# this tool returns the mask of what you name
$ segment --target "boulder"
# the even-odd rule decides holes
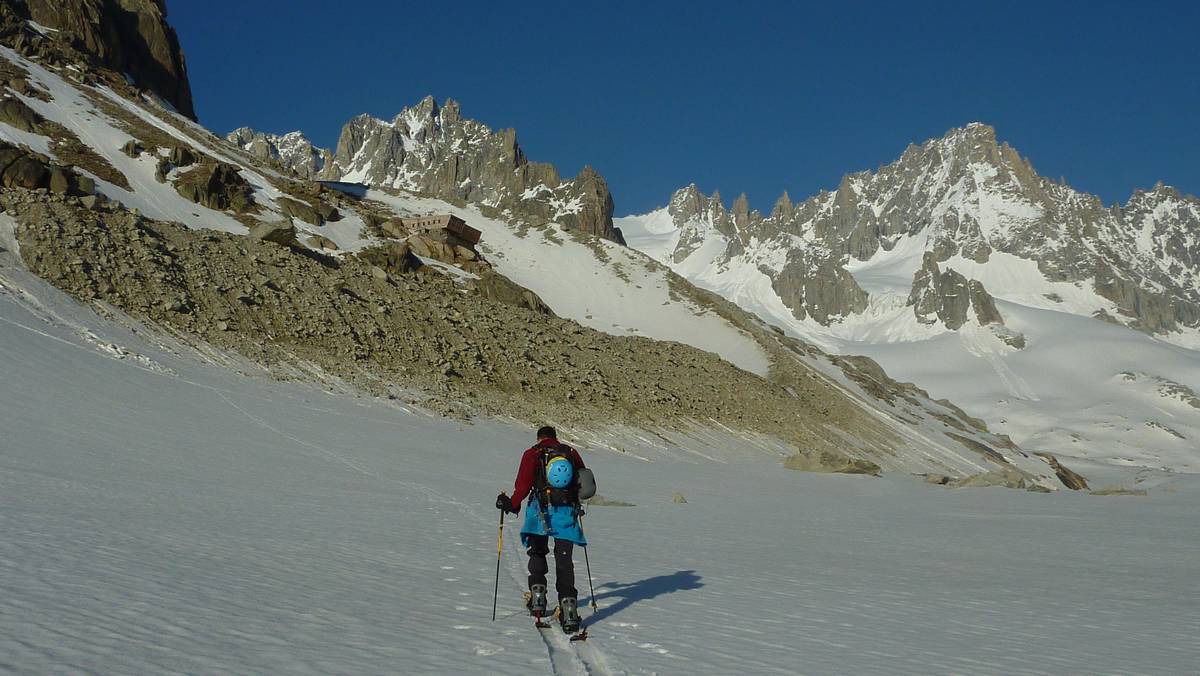
[[[315,204],[315,208],[319,216],[326,222],[335,222],[341,219],[341,215],[337,208],[330,204],[322,200],[318,199]]]
[[[46,165],[40,161],[28,155],[24,155],[19,157],[6,168],[0,181],[4,187],[16,187],[29,189],[48,188],[49,184],[50,173]]]
[[[224,163],[208,163],[202,164],[180,176],[175,182],[175,189],[185,198],[209,208],[222,211],[230,209],[240,213],[248,211],[253,205],[250,186],[240,174],[237,167]]]
[[[181,146],[176,146],[171,149],[168,158],[171,164],[177,167],[185,167],[194,164],[199,160],[199,156],[189,148]]]
[[[325,222],[316,209],[309,204],[293,199],[285,197],[280,197],[276,200],[285,216],[301,219],[299,220],[315,225],[321,225]]]
[[[339,250],[337,244],[331,240],[325,237],[314,235],[307,238],[306,243],[312,248],[328,250]]]
[[[830,450],[821,451],[801,451],[787,458],[784,462],[784,468],[808,472],[829,473],[866,474],[876,476],[881,475],[881,468],[873,462],[859,458],[855,458]]]
[[[83,196],[93,196],[96,192],[96,187],[95,182],[92,178],[85,176],[76,174],[74,177],[74,184],[76,193]]]
[[[479,294],[485,298],[510,305],[525,308],[541,314],[553,316],[553,312],[537,294],[517,284],[506,277],[493,271],[487,271],[481,275],[475,286]]]
[[[422,267],[420,259],[416,257],[405,243],[399,242],[389,242],[383,245],[369,248],[359,253],[358,257],[374,266],[394,275],[405,274],[416,271]]]
[[[122,153],[131,158],[137,158],[144,150],[143,146],[135,139],[131,139],[123,145],[120,149]]]
[[[285,246],[294,246],[298,244],[296,237],[296,230],[294,226],[285,222],[261,223],[253,227],[249,232],[249,236],[254,239],[270,242]]]
[[[63,195],[73,192],[73,174],[61,167],[48,167],[49,174],[48,187],[52,193]]]
[[[391,218],[378,223],[379,228],[387,235],[399,239],[404,239],[410,234],[404,227],[400,218]]]
[[[973,475],[959,480],[952,481],[949,485],[956,488],[967,487],[979,487],[1000,486],[1013,489],[1025,489],[1028,485],[1025,477],[1017,471],[1008,469],[1000,469]]]
[[[420,256],[427,258],[438,258],[434,253],[437,243],[422,235],[413,235],[405,241],[414,254]]]
[[[45,120],[22,101],[15,97],[8,96],[0,100],[0,121],[24,132],[37,133],[40,125]]]
[[[25,151],[19,148],[0,142],[0,176],[19,158],[28,154]]]
[[[676,491],[677,492],[673,492],[672,501],[677,504],[687,504],[688,501],[686,499],[680,492]]]

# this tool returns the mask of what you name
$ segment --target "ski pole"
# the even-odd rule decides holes
[[[497,554],[496,574],[493,607],[492,622],[496,617],[496,611],[498,595],[498,585],[503,538],[504,511],[501,509],[500,514]]]
[[[588,555],[588,548],[585,544],[583,548],[585,556],[585,563],[588,576],[590,596],[590,605],[594,614],[598,608],[596,603],[591,571],[590,570],[590,561]],[[584,535],[584,539],[587,540],[583,530],[582,515],[581,513],[579,520],[580,530],[581,535]]]

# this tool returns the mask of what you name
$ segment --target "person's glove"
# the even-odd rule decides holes
[[[497,496],[496,503],[495,502],[497,509],[515,514],[519,512],[519,508],[515,507],[512,502],[510,497],[506,493],[502,493]]]

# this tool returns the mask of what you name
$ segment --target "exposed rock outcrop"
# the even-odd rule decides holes
[[[156,93],[182,113],[194,119],[195,115],[185,62],[175,31],[166,22],[167,9],[164,0],[14,0],[13,5],[28,18],[57,32],[53,38],[68,42],[72,47],[95,59],[97,63],[119,73],[129,73],[137,84]]]
[[[996,308],[993,299],[978,280],[968,280],[954,269],[940,270],[934,253],[927,251],[924,255],[922,267],[915,274],[908,302],[920,323],[932,324],[939,320],[952,330],[960,329],[967,321],[971,311],[980,325],[1003,324],[1002,317]]]
[[[341,217],[336,208],[320,200],[315,205],[309,202],[285,197],[281,197],[276,200],[281,210],[285,216],[297,218],[307,223],[320,226],[328,220],[336,220]]]
[[[810,316],[821,324],[827,324],[833,319],[861,312],[867,307],[868,295],[857,283],[849,272],[830,260],[812,260],[801,252],[793,252],[789,257],[788,262],[773,278],[772,287],[784,303],[799,320]]]
[[[0,185],[7,188],[45,189],[57,194],[78,196],[91,195],[95,189],[94,181],[86,176],[81,176],[70,168],[54,164],[44,156],[0,141]]]
[[[21,100],[12,96],[5,96],[0,102],[0,121],[19,130],[34,133],[39,133],[39,127],[45,120]]]
[[[259,132],[243,126],[226,135],[226,139],[254,157],[295,173],[302,178],[313,179],[320,175],[332,160],[333,155],[330,150],[315,147],[301,132],[292,132],[282,135]]]
[[[209,162],[198,166],[180,175],[174,182],[175,190],[189,200],[218,211],[231,210],[240,213],[248,211],[254,206],[251,189],[246,180],[241,176],[237,167],[225,163]]]
[[[787,458],[784,462],[784,468],[808,472],[827,473],[866,474],[877,476],[881,474],[881,468],[875,463],[865,459],[853,458],[841,453],[827,449],[820,451],[802,451]]]
[[[1034,454],[1045,460],[1055,472],[1057,477],[1066,488],[1073,490],[1087,490],[1089,486],[1085,478],[1061,464],[1059,460],[1052,454],[1039,452]]]
[[[292,224],[285,222],[278,223],[261,223],[250,229],[249,238],[289,247],[298,246],[297,231]]]
[[[416,191],[451,200],[464,200],[564,224],[574,230],[624,243],[612,220],[614,204],[605,180],[591,167],[585,167],[574,179],[562,180],[553,165],[528,161],[517,142],[515,129],[493,131],[481,123],[462,117],[457,102],[448,99],[441,107],[429,96],[416,105],[405,109],[389,122],[366,115],[355,116],[342,128],[335,153],[313,147],[298,131],[278,137],[244,128],[232,132],[227,138],[254,155],[271,159],[303,176],[364,183],[368,185]]]
[[[543,315],[553,315],[553,312],[536,293],[511,281],[507,277],[491,272],[485,272],[476,283],[476,287],[481,296],[490,300],[517,307],[528,309]]]
[[[985,487],[998,486],[1013,489],[1027,489],[1029,485],[1028,478],[1025,474],[1009,469],[998,469],[970,476],[962,479],[954,480],[948,483],[951,487],[959,488],[966,487]]]

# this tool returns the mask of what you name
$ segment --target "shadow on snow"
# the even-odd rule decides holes
[[[671,574],[652,577],[629,583],[612,582],[601,585],[597,588],[598,593],[593,596],[593,601],[617,598],[615,602],[598,610],[586,620],[589,625],[615,615],[635,603],[675,592],[699,589],[704,585],[694,570],[682,570]]]

